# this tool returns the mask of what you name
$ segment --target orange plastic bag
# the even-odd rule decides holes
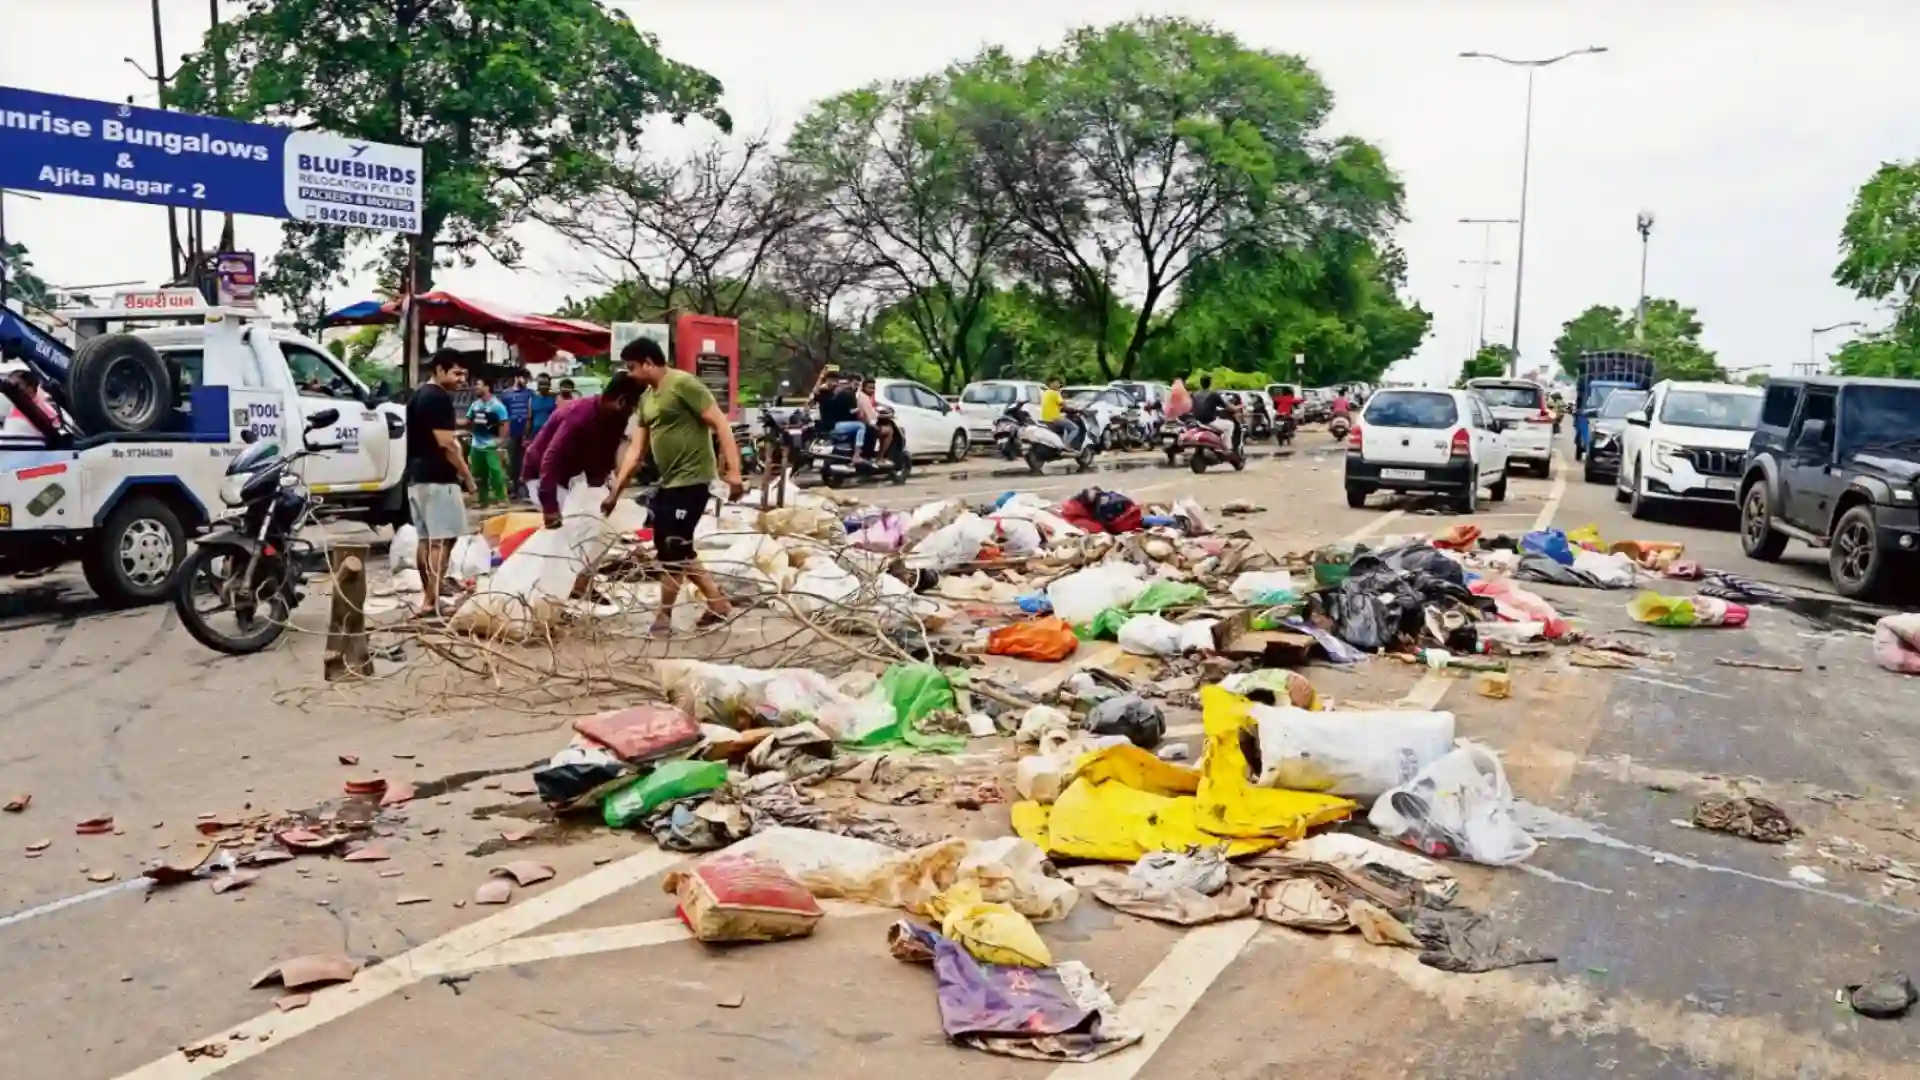
[[[990,654],[1030,660],[1053,662],[1061,660],[1072,654],[1078,646],[1078,640],[1068,622],[1056,617],[1044,617],[999,628],[990,633],[987,650]]]
[[[500,553],[502,560],[510,556],[535,533],[541,528],[537,526],[520,530],[504,535],[500,545]]]

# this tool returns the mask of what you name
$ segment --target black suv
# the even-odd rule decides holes
[[[1740,494],[1742,541],[1747,556],[1769,561],[1779,558],[1789,538],[1828,549],[1831,579],[1838,593],[1852,599],[1882,593],[1896,580],[1899,562],[1920,548],[1920,381],[1836,377],[1774,378],[1767,383],[1760,419],[1746,455]]]

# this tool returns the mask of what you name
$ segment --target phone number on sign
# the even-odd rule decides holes
[[[306,220],[331,224],[406,231],[418,231],[418,217],[346,207],[318,206],[307,209]]]

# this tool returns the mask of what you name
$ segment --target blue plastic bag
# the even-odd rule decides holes
[[[1520,547],[1521,553],[1533,553],[1546,556],[1563,565],[1572,565],[1574,561],[1572,547],[1565,532],[1557,527],[1527,532],[1521,539]]]
[[[1049,597],[1044,593],[1032,593],[1017,597],[1017,602],[1022,612],[1030,614],[1047,614],[1052,612],[1052,603]]]

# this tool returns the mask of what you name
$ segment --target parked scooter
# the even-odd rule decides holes
[[[1224,436],[1210,426],[1185,418],[1174,447],[1168,450],[1169,465],[1177,464],[1177,454],[1182,451],[1189,453],[1189,466],[1195,474],[1203,474],[1211,464],[1228,463],[1237,471],[1243,471],[1247,462],[1243,446],[1229,446]],[[1246,435],[1243,420],[1239,437],[1243,445]]]
[[[866,433],[825,434],[812,440],[808,448],[810,456],[819,462],[822,482],[830,488],[837,488],[852,480],[867,479],[884,479],[896,484],[904,484],[911,474],[911,457],[903,435],[898,428],[891,408],[882,406],[877,409],[876,431],[856,464],[853,457],[857,439],[866,437]],[[885,459],[877,458],[878,447],[884,437],[889,447]]]
[[[1329,422],[1328,429],[1330,436],[1337,442],[1346,440],[1352,428],[1352,422],[1348,415],[1344,414],[1334,415]]]
[[[1020,455],[1024,457],[1032,474],[1040,474],[1048,463],[1060,460],[1074,460],[1079,471],[1086,471],[1091,465],[1097,452],[1096,436],[1089,432],[1086,421],[1079,411],[1068,406],[1063,414],[1070,435],[1064,437],[1048,425],[1037,422],[1027,411],[1024,403],[1016,401],[1008,406],[1001,420],[1012,420]],[[996,441],[1002,430],[996,421]]]

